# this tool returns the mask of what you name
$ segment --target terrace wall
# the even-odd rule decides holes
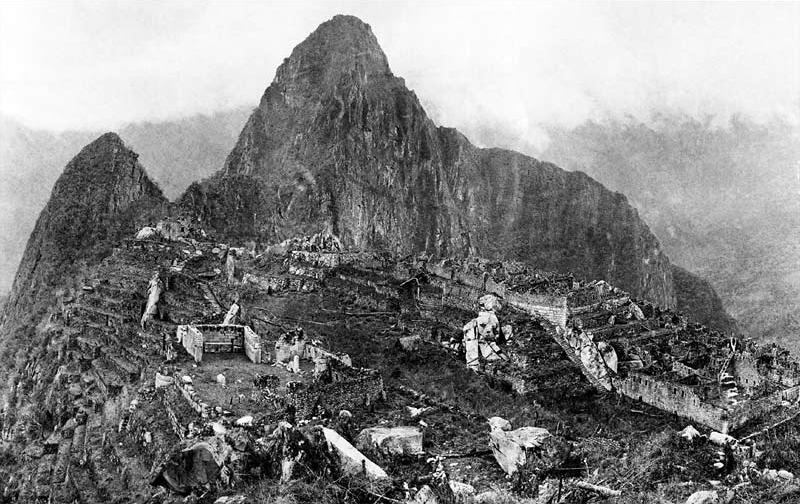
[[[675,383],[669,383],[643,374],[631,373],[627,378],[615,379],[614,384],[617,393],[656,407],[664,411],[688,418],[723,433],[727,433],[731,427],[726,409],[705,402],[694,391],[691,387]]]
[[[553,324],[565,329],[568,314],[566,297],[531,294],[527,293],[523,294],[508,292],[505,297],[506,301],[513,306],[537,317],[543,318]]]

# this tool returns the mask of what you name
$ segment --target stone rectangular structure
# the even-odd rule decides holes
[[[177,339],[197,363],[201,362],[205,353],[236,353],[243,352],[254,363],[262,363],[262,350],[259,336],[249,327],[240,325],[206,324],[202,325],[182,325],[177,328]]]

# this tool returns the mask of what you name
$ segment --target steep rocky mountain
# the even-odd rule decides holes
[[[101,136],[81,150],[68,164],[54,186],[49,201],[40,214],[26,247],[5,308],[5,332],[36,315],[51,299],[54,290],[62,287],[69,277],[84,267],[98,261],[110,253],[112,247],[123,236],[128,235],[153,215],[160,215],[165,211],[167,202],[158,186],[150,180],[138,160],[138,155],[126,147],[120,138],[113,132]],[[12,345],[4,340],[3,351],[7,355]]]
[[[0,217],[0,229],[4,230],[0,238],[0,293],[9,290],[29,237],[34,227],[37,217],[46,203],[55,182],[70,159],[85,145],[100,136],[101,132],[75,131],[55,133],[33,129],[0,114]],[[129,146],[140,155],[139,162],[148,168],[149,175],[162,189],[166,198],[176,198],[195,180],[212,174],[222,166],[250,112],[252,107],[241,107],[209,115],[199,115],[170,121],[135,123],[124,126],[118,132]]]
[[[737,117],[722,126],[682,116],[659,116],[648,124],[635,121],[588,122],[573,129],[551,129],[552,142],[542,156],[569,169],[585,171],[612,189],[625,193],[651,227],[672,261],[707,280],[723,301],[724,308],[739,321],[741,330],[754,337],[770,339],[799,350],[797,308],[800,304],[800,181],[797,170],[800,157],[800,130],[781,121],[759,124]]]
[[[436,126],[427,116],[414,93],[389,68],[388,62],[369,26],[354,17],[338,16],[323,24],[286,58],[246,125],[220,173],[214,179],[191,187],[180,201],[186,209],[228,232],[228,219],[245,219],[236,226],[270,242],[327,228],[340,236],[346,245],[359,248],[381,248],[400,253],[425,252],[435,255],[478,255],[523,260],[542,268],[571,271],[581,278],[605,278],[630,291],[666,305],[675,304],[670,265],[657,240],[622,194],[611,192],[583,173],[571,173],[512,151],[477,148],[455,129]]]

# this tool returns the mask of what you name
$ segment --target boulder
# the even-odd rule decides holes
[[[391,428],[385,427],[375,427],[367,428],[361,431],[358,436],[356,442],[358,449],[363,450],[375,449],[378,451],[387,455],[415,455],[423,453],[422,443],[423,439],[423,434],[420,428],[415,426],[400,426]]]
[[[496,416],[494,417],[489,417],[488,422],[492,431],[498,429],[504,431],[510,431],[512,427],[511,423],[507,420],[501,417]]]
[[[729,435],[714,431],[709,436],[709,440],[714,443],[720,445],[724,445],[728,444],[732,445],[736,444],[736,439]]]
[[[683,438],[689,441],[692,441],[697,438],[701,436],[701,433],[691,425],[689,425],[679,432],[679,435]]]
[[[408,336],[399,338],[398,341],[399,346],[405,351],[410,352],[415,352],[419,350],[422,343],[422,339],[418,334],[413,336]]]
[[[448,483],[456,499],[456,503],[464,503],[469,501],[475,494],[475,489],[472,485],[465,483],[457,481],[450,480]]]
[[[778,471],[777,472],[777,476],[782,479],[785,480],[790,480],[794,479],[794,474],[786,470],[780,470]]]
[[[245,495],[235,495],[233,496],[226,496],[220,497],[214,501],[214,504],[244,504],[248,501]]]
[[[717,491],[709,491],[706,490],[694,492],[686,501],[685,504],[715,504],[719,502],[719,497]]]
[[[186,495],[194,490],[203,489],[220,480],[227,484],[229,473],[225,466],[233,452],[232,448],[219,437],[215,437],[196,442],[183,449],[175,450],[169,454],[167,459],[155,469],[151,484],[164,486],[180,494]]]
[[[155,376],[155,387],[158,388],[165,387],[174,384],[174,378],[157,372]]]
[[[216,376],[216,383],[218,383],[220,385],[226,385],[226,378],[223,373],[222,375],[221,373]]]
[[[157,238],[160,234],[154,227],[145,226],[138,231],[135,237],[136,240],[141,240],[152,239]]]
[[[410,406],[406,406],[406,410],[411,418],[417,418],[432,410],[433,408],[429,406],[427,407],[418,408]]]
[[[506,431],[498,429],[490,431],[490,446],[493,452],[495,458],[503,470],[509,475],[513,475],[527,460],[526,450],[540,448],[543,442],[550,438],[551,434],[546,429],[534,427],[524,427],[511,431]]]
[[[254,418],[250,415],[246,415],[236,420],[235,424],[236,426],[247,427],[251,427],[253,424]]]
[[[429,485],[424,485],[418,490],[414,496],[413,500],[410,501],[410,504],[440,504],[440,500]]]
[[[377,481],[384,480],[388,480],[388,476],[386,472],[376,464],[367,458],[334,430],[323,427],[323,434],[330,449],[338,455],[343,472],[352,475],[365,474],[369,479]]]
[[[501,303],[498,297],[493,294],[487,294],[478,299],[478,304],[481,311],[494,312],[499,311],[502,307]]]

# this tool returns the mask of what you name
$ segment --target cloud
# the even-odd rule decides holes
[[[283,58],[320,23],[338,13],[353,13],[371,24],[393,67],[426,103],[436,104],[436,121],[468,130],[497,125],[524,142],[541,144],[547,140],[543,125],[567,126],[610,115],[647,119],[655,110],[726,118],[735,112],[762,120],[776,115],[798,123],[800,112],[800,3],[716,3],[380,2],[153,2],[96,0],[63,2],[12,1],[0,3],[0,110],[31,125],[50,129],[115,127],[126,121],[163,119],[257,102]]]

